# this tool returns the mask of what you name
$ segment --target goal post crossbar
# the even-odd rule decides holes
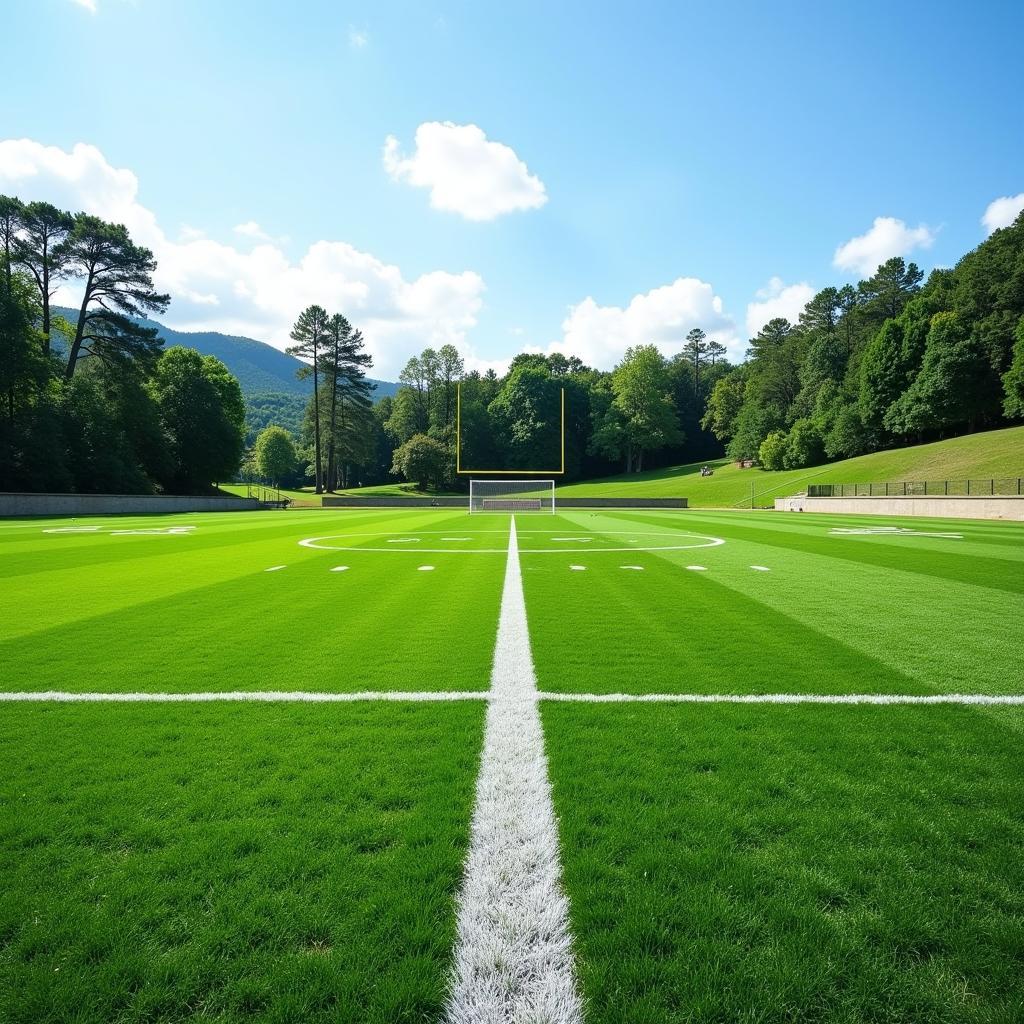
[[[555,481],[542,479],[494,480],[470,479],[469,514],[495,512],[504,513],[530,512],[555,513]]]
[[[461,441],[461,382],[457,382],[456,399],[456,475],[469,475],[478,474],[483,475],[514,476],[525,472],[558,476],[565,475],[565,388],[560,388],[560,464],[558,468],[518,469],[507,470],[501,469],[465,468],[462,464]]]

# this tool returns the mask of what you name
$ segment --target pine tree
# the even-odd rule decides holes
[[[156,292],[152,278],[157,264],[150,249],[134,244],[125,227],[108,223],[91,215],[81,214],[74,220],[74,229],[62,248],[63,265],[85,278],[85,284],[77,325],[65,368],[65,378],[71,380],[82,352],[110,362],[155,361],[162,344],[156,329],[143,326],[137,319],[165,312],[170,301],[169,295]]]
[[[69,256],[65,243],[74,225],[74,218],[69,214],[46,202],[32,202],[22,208],[14,252],[15,261],[28,269],[37,284],[42,304],[42,343],[44,355],[50,352],[51,300],[66,272]]]
[[[319,380],[322,350],[327,340],[328,314],[320,305],[311,305],[300,314],[289,335],[296,344],[287,349],[288,353],[309,362],[296,372],[300,379],[312,375],[314,388],[313,399],[315,493],[323,494],[323,467],[321,455],[320,401]]]
[[[704,356],[708,355],[709,349],[705,332],[699,328],[693,328],[688,332],[683,351],[690,359],[693,370],[693,392],[695,396],[699,396],[700,370]]]

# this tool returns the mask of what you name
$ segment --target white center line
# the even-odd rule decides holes
[[[514,517],[510,529],[507,561],[470,845],[458,908],[458,928],[452,984],[444,1019],[451,1024],[504,1024],[508,1023],[579,1024],[583,1019],[568,923],[568,903],[561,886],[557,826],[551,797],[523,591]]]

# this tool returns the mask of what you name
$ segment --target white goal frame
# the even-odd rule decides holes
[[[519,513],[536,512],[553,514],[555,510],[555,483],[554,479],[530,480],[523,479],[513,480],[502,479],[498,480],[470,479],[469,514],[494,513]]]

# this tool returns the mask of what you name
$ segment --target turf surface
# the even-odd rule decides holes
[[[524,582],[539,686],[543,690],[578,692],[755,693],[780,692],[845,693],[1021,692],[1020,638],[1012,623],[1024,620],[1024,525],[915,519],[914,526],[924,536],[838,535],[836,528],[891,526],[892,520],[764,513],[565,513],[560,534],[596,538],[567,556],[523,554]],[[704,543],[702,536],[723,539],[724,545],[643,552],[643,546]],[[961,533],[962,539],[929,536],[932,531]],[[596,550],[603,547],[634,547],[636,553]]]
[[[2,706],[0,716],[0,1019],[11,1024],[134,1021],[420,1021],[438,1017],[444,998],[454,932],[453,897],[460,879],[482,730],[482,705],[258,706]]]
[[[340,543],[387,547],[395,532],[464,524],[467,517],[429,512],[382,519],[380,513],[312,511],[214,514],[128,520],[80,519],[71,528],[97,528],[91,533],[47,533],[70,528],[66,522],[0,523],[0,563],[6,628],[0,634],[0,663],[7,667],[8,688],[115,691],[297,689],[348,691],[366,689],[486,689],[504,567],[501,556],[475,558],[445,553],[417,559],[414,553],[366,553],[305,548],[298,541],[318,535],[348,534]],[[113,530],[154,530],[170,526],[194,528],[188,535],[114,534]],[[451,643],[458,640],[459,658],[450,658]],[[428,560],[437,571],[417,571]]]
[[[481,744],[483,701],[427,704],[0,705],[0,1021],[439,1021],[452,954],[455,892],[462,868]],[[1021,861],[1024,710],[986,708],[565,705],[542,705],[588,1021],[1011,1021],[1022,1019]],[[1018,624],[1024,620],[1024,524],[704,511],[574,512],[516,517],[529,630],[540,690],[564,693],[1024,693]],[[488,687],[506,558],[510,517],[429,510],[309,511],[0,522],[0,689],[88,691],[370,690],[481,691]]]
[[[685,1021],[1008,1022],[1024,1019],[1024,866],[1017,852],[1023,842],[1021,709],[911,708],[589,706],[548,704],[543,712],[580,972],[592,1024],[660,1024]]]

